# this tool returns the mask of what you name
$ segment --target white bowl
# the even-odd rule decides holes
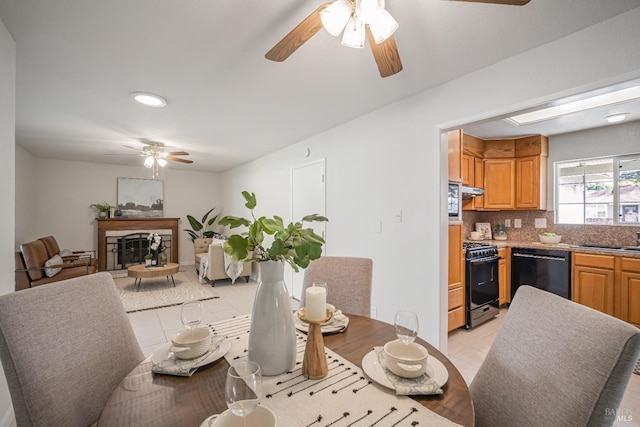
[[[413,342],[405,344],[399,340],[395,340],[389,342],[384,345],[384,354],[386,367],[393,373],[398,376],[405,378],[416,378],[424,374],[427,369],[428,352],[426,348],[419,344]]]
[[[265,406],[259,405],[256,409],[247,415],[246,420],[239,416],[233,414],[229,408],[221,414],[215,417],[216,418],[212,425],[211,422],[201,424],[216,427],[238,427],[249,426],[272,427],[277,427],[277,418],[273,411]]]
[[[560,243],[561,239],[562,236],[558,235],[554,236],[547,236],[539,235],[539,238],[542,243],[551,244],[555,244]]]
[[[209,327],[199,327],[192,330],[186,329],[180,331],[173,335],[171,340],[173,345],[171,349],[179,359],[192,359],[200,356],[206,353],[211,347],[211,341],[212,333]]]

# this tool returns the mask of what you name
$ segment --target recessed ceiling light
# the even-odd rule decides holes
[[[129,95],[134,99],[134,100],[144,105],[154,107],[163,107],[167,104],[165,99],[158,95],[152,93],[144,92],[134,92]]]
[[[564,104],[558,105],[524,114],[509,117],[508,119],[517,125],[524,125],[559,117],[568,114],[593,108],[620,103],[640,98],[640,86],[634,86],[628,88]]]
[[[607,122],[612,123],[620,122],[625,120],[629,113],[620,113],[616,114],[613,114],[606,117]]]

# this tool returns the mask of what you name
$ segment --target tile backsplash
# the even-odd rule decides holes
[[[489,222],[493,230],[497,224],[505,224],[505,220],[511,220],[511,227],[506,228],[508,241],[527,242],[535,242],[539,241],[538,235],[543,232],[552,232],[562,236],[562,243],[573,244],[586,244],[616,246],[637,246],[637,234],[640,230],[640,226],[587,225],[554,225],[554,211],[498,211],[486,212],[462,211],[464,239],[468,238],[470,232],[475,230],[475,222]],[[546,228],[535,228],[535,219],[546,219]],[[518,218],[522,223],[522,228],[514,228],[514,222]]]

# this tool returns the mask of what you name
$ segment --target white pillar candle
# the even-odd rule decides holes
[[[326,289],[322,287],[308,287],[305,294],[306,300],[306,316],[308,321],[320,321],[326,319]]]

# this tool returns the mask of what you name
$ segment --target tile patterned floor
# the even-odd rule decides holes
[[[471,330],[460,329],[449,334],[448,355],[468,383],[470,383],[486,355],[503,320],[506,309],[502,309],[500,315],[494,319]],[[144,354],[149,356],[161,345],[169,341],[172,334],[183,327],[180,320],[180,306],[128,314]],[[231,317],[235,315],[249,313],[252,307],[257,283],[241,280],[232,286],[230,281],[217,281],[215,288],[222,298],[204,302],[204,314],[203,323],[209,323]],[[640,427],[640,376],[632,375],[621,405],[621,419],[615,423],[615,427]]]

